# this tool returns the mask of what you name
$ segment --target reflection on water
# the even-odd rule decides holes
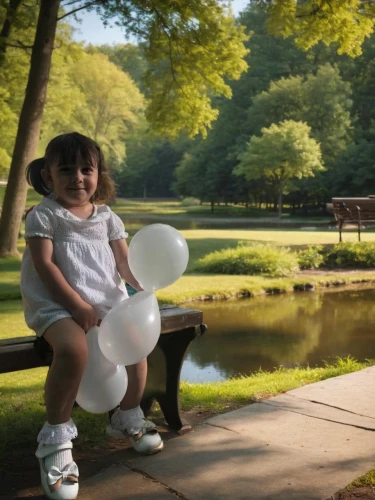
[[[182,379],[194,382],[205,382],[225,379],[242,374],[248,375],[260,369],[271,370],[281,365],[286,367],[307,366],[323,366],[324,360],[331,361],[337,356],[344,357],[350,354],[359,360],[375,357],[375,290],[352,290],[333,292],[293,293],[277,296],[270,296],[238,301],[200,303],[193,305],[204,312],[204,322],[210,327],[205,335],[193,341],[182,370]]]

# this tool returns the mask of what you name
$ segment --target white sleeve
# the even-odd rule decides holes
[[[36,206],[32,211],[27,214],[25,224],[25,238],[39,237],[43,238],[47,238],[53,240],[53,227],[51,219],[45,211],[41,211]]]
[[[111,211],[109,220],[108,221],[108,235],[109,241],[121,239],[126,238],[128,237],[128,233],[125,230],[124,224],[123,223],[119,216],[118,216],[113,212]]]

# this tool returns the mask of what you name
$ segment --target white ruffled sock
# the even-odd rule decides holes
[[[53,425],[46,422],[40,432],[37,439],[39,443],[39,449],[45,446],[56,444],[63,444],[68,442],[75,438],[78,434],[77,429],[73,421],[70,419],[67,423]],[[50,455],[45,458],[45,465],[48,471],[53,466],[57,467],[60,471],[67,465],[73,461],[71,449],[59,451]]]
[[[118,429],[125,430],[131,435],[135,435],[139,433],[143,426],[145,418],[142,410],[139,405],[138,407],[127,410],[123,410],[119,409],[113,414],[111,421],[113,427]]]

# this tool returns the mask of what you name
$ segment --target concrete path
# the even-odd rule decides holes
[[[137,457],[127,466],[113,466],[104,472],[81,483],[79,499],[134,500],[172,500],[177,498],[193,500],[325,500],[356,478],[375,466],[375,366],[355,373],[316,383],[210,419],[191,433],[168,441],[163,452],[153,457]]]

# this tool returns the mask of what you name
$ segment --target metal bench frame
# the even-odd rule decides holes
[[[375,223],[375,197],[369,196],[370,197],[356,198],[333,198],[331,203],[327,203],[327,210],[333,213],[337,222],[339,231],[339,241],[342,242],[342,231],[345,224],[353,224],[357,225],[358,231],[358,241],[361,241],[361,230],[363,222],[370,222]]]

